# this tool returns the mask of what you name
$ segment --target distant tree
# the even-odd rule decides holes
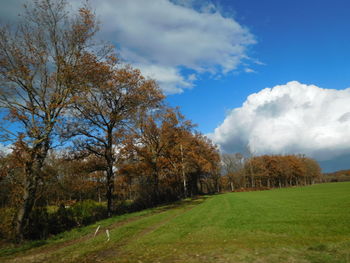
[[[314,184],[317,179],[321,176],[321,169],[319,165],[316,160],[310,158],[304,157],[303,160],[305,168],[306,178],[306,184]]]
[[[223,172],[227,177],[230,185],[231,191],[234,191],[235,179],[237,177],[238,177],[244,165],[244,159],[243,155],[239,153],[234,153],[236,154],[222,154],[221,156]],[[239,182],[238,184],[241,186]]]
[[[318,163],[314,160],[301,155],[264,155],[262,156],[256,156],[250,159],[245,163],[244,168],[246,176],[250,179],[254,174],[255,187],[282,187],[312,184],[316,178],[320,177],[320,168]]]

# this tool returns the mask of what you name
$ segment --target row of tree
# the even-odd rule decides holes
[[[105,200],[111,204],[110,213],[119,213],[137,210],[201,193],[209,193],[217,191],[219,184],[220,157],[216,148],[206,137],[198,133],[192,133],[192,124],[188,121],[177,111],[168,108],[164,108],[152,114],[148,114],[146,120],[135,123],[123,136],[124,140],[119,144],[113,155],[118,158],[113,167],[113,178],[109,180],[107,171],[108,165],[105,159],[86,150],[79,151],[75,148],[64,151],[50,150],[40,173],[43,179],[36,187],[36,193],[34,200],[36,207],[58,206],[62,204],[70,206],[77,202],[91,199],[100,202]],[[21,148],[14,147],[14,151],[10,154],[2,156],[0,163],[2,174],[0,181],[0,202],[3,207],[17,207],[23,203],[24,183],[27,175],[23,171],[24,167]],[[35,233],[26,227],[23,230],[26,237],[43,236]],[[30,220],[39,216],[33,215],[29,219],[29,226],[33,227]],[[128,208],[124,207],[125,202],[131,205]],[[113,191],[109,192],[112,183]]]
[[[97,43],[94,37],[98,29],[98,23],[88,6],[82,6],[77,14],[69,14],[65,0],[38,0],[31,6],[26,6],[22,22],[16,29],[4,25],[0,30],[0,86],[1,134],[3,140],[12,145],[12,154],[1,157],[1,203],[6,204],[15,204],[17,208],[14,224],[17,240],[22,240],[24,231],[29,224],[30,215],[34,207],[45,202],[49,205],[56,197],[59,201],[75,198],[100,198],[105,195],[109,217],[114,211],[114,201],[116,194],[144,200],[144,205],[153,205],[162,201],[171,200],[197,193],[201,182],[208,192],[218,188],[220,159],[216,147],[205,137],[193,131],[194,126],[181,115],[178,109],[171,109],[164,104],[164,96],[155,81],[143,77],[139,70],[120,63],[111,46]],[[124,190],[124,194],[114,187],[119,184]]]
[[[238,154],[225,154],[222,156],[223,170],[225,177],[226,190],[228,188],[231,190],[243,188],[269,188],[295,186],[306,185],[312,184],[321,177],[321,170],[319,164],[313,159],[306,157],[303,155],[274,155],[252,156],[249,158],[245,158],[242,154],[236,153]]]
[[[341,170],[339,171],[328,173],[323,174],[321,178],[320,177],[320,182],[339,182],[350,181],[350,170]]]

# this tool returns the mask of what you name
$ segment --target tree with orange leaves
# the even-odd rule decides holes
[[[139,171],[146,177],[150,187],[151,194],[149,203],[159,203],[162,198],[162,193],[161,183],[165,181],[178,176],[174,170],[179,171],[183,168],[175,160],[171,158],[171,150],[178,146],[178,138],[180,130],[187,130],[191,129],[191,123],[184,121],[184,117],[176,110],[168,108],[162,108],[153,112],[144,112],[137,121],[129,136],[125,139],[125,147],[123,150],[126,160],[133,160],[132,165],[128,167]],[[138,167],[142,169],[134,169]]]
[[[193,129],[194,125],[189,121],[176,109],[167,108],[163,108],[155,112],[149,113],[145,115],[140,119],[126,143],[126,146],[123,151],[125,158],[121,172],[126,176],[133,176],[139,178],[137,183],[141,184],[139,194],[149,204],[154,204],[166,201],[170,201],[182,197],[187,197],[200,192],[198,186],[201,181],[211,186],[207,190],[213,192],[217,191],[219,187],[219,169],[220,157],[216,148],[206,137],[200,134],[194,134]]]
[[[155,81],[150,79],[146,79],[141,75],[140,71],[129,66],[119,66],[116,59],[101,62],[97,62],[93,70],[87,79],[86,85],[89,87],[78,92],[79,98],[76,100],[72,109],[73,123],[69,126],[70,134],[76,137],[75,143],[78,147],[86,150],[90,153],[102,159],[104,164],[104,170],[106,174],[106,194],[108,215],[111,216],[114,209],[113,204],[115,175],[119,156],[118,151],[130,125],[138,116],[142,112],[148,111],[159,106],[164,97]]]
[[[253,175],[256,183],[255,187],[285,187],[312,184],[320,175],[320,166],[316,161],[303,155],[265,155],[261,156],[256,156],[248,160],[245,164],[244,170],[247,178],[249,178]],[[255,188],[251,185],[252,188]]]

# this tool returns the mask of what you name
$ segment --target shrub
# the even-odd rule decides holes
[[[74,227],[86,225],[90,224],[107,217],[107,209],[103,204],[90,200],[86,200],[81,202],[75,203],[73,206],[66,208],[62,203],[57,210],[51,208],[51,213],[48,212],[47,207],[37,207],[31,212],[28,225],[24,228],[24,237],[27,239],[44,239],[51,235],[60,233],[71,229]],[[15,208],[0,208],[0,239],[13,239],[13,224],[12,224],[15,214]]]
[[[76,226],[77,225],[74,219],[74,217],[73,213],[71,209],[66,209],[64,205],[62,204],[61,204],[56,212],[52,213],[50,216],[50,233],[53,234],[57,234],[64,231],[68,230]]]
[[[4,207],[5,208],[0,208],[0,239],[12,239],[13,237],[13,219],[15,214],[15,210],[14,208],[10,208]]]
[[[70,208],[69,208],[72,212],[75,221],[78,226],[90,224],[107,217],[107,210],[105,206],[95,201],[91,200],[84,200],[86,201],[79,202],[74,205]]]
[[[38,207],[34,209],[33,209],[30,215],[28,225],[25,227],[24,232],[24,237],[28,239],[46,239],[49,233],[49,215],[46,207]]]

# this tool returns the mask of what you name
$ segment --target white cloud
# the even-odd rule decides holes
[[[146,73],[160,81],[162,88],[168,93],[176,93],[193,86],[191,77],[187,76],[194,73],[184,74],[182,69],[189,69],[198,74],[208,72],[214,74],[226,73],[236,69],[243,59],[247,58],[246,51],[247,47],[255,42],[253,35],[232,18],[224,17],[211,2],[205,2],[199,7],[195,8],[195,1],[183,0],[174,1],[164,0],[154,0],[150,1],[138,0],[102,0],[91,2],[102,23],[102,37],[119,45],[121,58],[144,69]]]
[[[257,154],[274,154],[303,153],[320,160],[329,160],[338,156],[350,154],[350,88],[343,90],[324,89],[313,85],[306,85],[293,80],[287,84],[264,89],[249,96],[242,106],[231,111],[220,126],[215,129],[214,133],[209,136],[218,143],[223,151],[230,152],[242,151],[247,144]]]
[[[12,151],[12,145],[5,145],[1,143],[0,144],[0,155],[2,154],[6,155],[11,153]]]
[[[244,71],[247,73],[255,73],[257,72],[253,69],[249,68],[245,68]]]
[[[195,80],[193,74],[189,75],[187,79],[183,76],[181,74],[177,68],[169,66],[165,67],[154,65],[136,64],[135,67],[139,68],[144,76],[147,76],[153,79],[156,79],[160,86],[165,91],[169,94],[181,93],[183,90],[183,88],[192,88],[193,86],[192,82]]]

